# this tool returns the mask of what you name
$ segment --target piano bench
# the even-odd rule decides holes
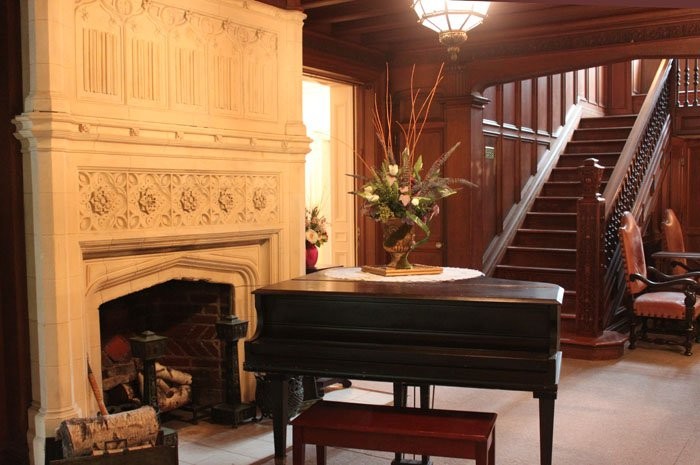
[[[293,420],[293,465],[303,465],[305,461],[305,444],[316,444],[317,465],[326,465],[326,446],[385,451],[470,459],[476,459],[476,465],[493,465],[495,461],[495,413],[408,408],[327,401],[317,402]]]

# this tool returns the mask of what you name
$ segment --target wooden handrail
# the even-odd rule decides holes
[[[621,302],[624,291],[624,279],[621,275],[621,265],[619,243],[617,232],[624,210],[631,210],[637,218],[648,209],[654,192],[655,175],[666,147],[663,143],[669,139],[670,125],[670,74],[674,60],[662,60],[652,84],[601,198],[594,191],[600,184],[601,168],[597,167],[595,159],[590,159],[580,168],[582,182],[590,190],[579,200],[577,219],[577,275],[576,336],[597,337],[603,334],[612,314]]]
[[[673,60],[662,60],[656,75],[638,116],[602,196],[606,200],[605,213],[606,228],[604,238],[604,248],[606,257],[609,262],[618,246],[618,230],[623,212],[629,210],[639,216],[638,198],[643,183],[648,188],[649,179],[645,176],[653,165],[652,161],[657,159],[658,145],[663,131],[667,131],[670,117],[670,82],[668,78],[673,64]]]
[[[632,129],[622,150],[619,160],[608,181],[606,188],[603,193],[603,198],[607,199],[605,213],[606,219],[610,218],[615,202],[621,192],[623,181],[636,154],[638,146],[646,131],[655,109],[657,101],[664,90],[673,64],[673,60],[667,59],[662,60]]]

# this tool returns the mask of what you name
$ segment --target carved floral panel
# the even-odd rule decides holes
[[[254,224],[265,224],[277,222],[279,217],[279,176],[274,174],[263,174],[145,171],[117,171],[83,170],[78,172],[80,203],[80,231],[128,230],[249,223]]]

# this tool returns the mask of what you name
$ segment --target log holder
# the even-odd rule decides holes
[[[130,338],[131,349],[134,356],[142,360],[144,381],[143,394],[143,402],[153,407],[157,413],[159,411],[157,396],[156,372],[155,367],[156,360],[162,356],[166,351],[167,337],[160,336],[151,331],[146,330],[137,336]]]

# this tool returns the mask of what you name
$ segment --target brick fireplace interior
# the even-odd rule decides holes
[[[192,397],[189,401],[201,407],[224,402],[223,358],[224,344],[217,338],[215,325],[223,315],[236,314],[232,308],[234,288],[227,284],[218,284],[201,281],[171,280],[104,303],[99,307],[102,356],[102,375],[105,403],[110,411],[124,407],[121,386],[111,387],[116,383],[124,380],[122,375],[113,376],[122,365],[135,364],[127,353],[127,360],[121,364],[111,358],[118,358],[123,345],[119,343],[148,331],[167,338],[166,351],[158,360],[161,365],[189,374],[192,378]],[[129,369],[129,381],[134,389],[139,394],[133,372]],[[110,353],[109,349],[116,345],[117,356]]]

